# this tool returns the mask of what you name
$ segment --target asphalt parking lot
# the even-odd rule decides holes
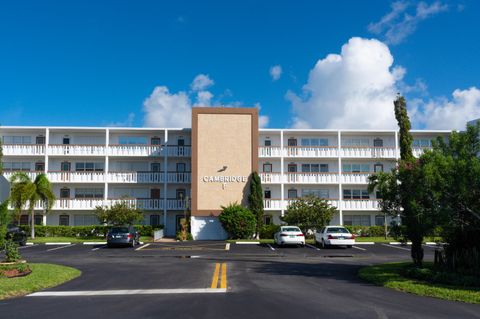
[[[153,243],[130,248],[108,248],[104,245],[35,245],[21,248],[22,256],[31,262],[48,262],[72,266],[82,270],[82,276],[62,285],[33,295],[0,302],[0,314],[14,318],[80,318],[118,314],[140,318],[270,318],[289,316],[307,316],[311,318],[324,318],[330,316],[343,318],[480,318],[479,306],[415,296],[371,285],[357,278],[356,273],[361,266],[384,262],[409,260],[409,247],[388,244],[356,245],[352,249],[340,248],[323,249],[308,245],[304,247],[280,247],[264,244],[231,244],[223,242],[190,242],[185,243]],[[432,259],[435,247],[425,245],[425,259]]]

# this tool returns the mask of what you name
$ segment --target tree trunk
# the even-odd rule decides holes
[[[34,212],[34,208],[32,208],[31,211],[31,238],[32,240],[35,239],[35,232],[34,225],[35,227]]]
[[[388,235],[387,219],[387,214],[384,214],[384,227],[385,239],[387,239]]]
[[[422,246],[423,238],[422,239],[418,239],[412,240],[411,255],[412,258],[415,265],[415,266],[420,267],[422,266],[423,259],[424,255],[424,251]]]

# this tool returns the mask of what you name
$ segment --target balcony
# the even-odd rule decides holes
[[[286,183],[314,184],[329,183],[338,183],[338,173],[331,173],[323,172],[325,173],[318,172],[310,173],[306,173],[286,173],[285,178],[286,176]]]
[[[340,205],[340,200],[336,199],[328,199],[329,204],[337,208],[341,206],[343,210],[375,211],[379,209],[378,200],[372,199],[356,199],[342,200]],[[268,211],[269,210],[286,210],[290,204],[294,202],[297,199],[286,199],[282,201],[281,199],[264,199],[264,209]]]
[[[341,147],[341,157],[362,158],[396,158],[396,149],[388,147]]]
[[[108,172],[108,182],[115,183],[163,183],[165,180],[165,172]],[[191,172],[167,172],[167,183],[191,183]]]
[[[3,155],[8,156],[23,156],[28,155],[26,156],[35,155],[45,155],[45,145],[38,144],[3,144],[2,147],[3,151]]]
[[[168,157],[190,157],[191,155],[191,146],[169,146],[171,145],[167,146]]]
[[[48,146],[48,155],[59,156],[65,155],[68,156],[72,155],[75,156],[106,156],[106,147],[103,145],[66,145],[52,144]]]
[[[433,148],[427,147],[413,147],[412,150],[414,156],[418,158],[427,150],[431,150]]]
[[[368,184],[368,177],[371,175],[368,173],[342,173],[341,180],[342,183],[347,184]]]
[[[310,146],[298,146],[296,147],[287,147],[285,157],[293,157],[312,158],[325,157],[327,158],[338,157],[338,148],[334,146],[330,147],[324,147],[320,146],[316,147]]]
[[[63,182],[82,183],[86,183],[105,182],[105,172],[90,172],[80,171],[76,172],[62,171],[48,171],[48,177],[51,182]]]
[[[163,151],[163,146],[159,145],[109,145],[109,150],[108,155],[113,156],[162,156],[163,154],[162,149]]]
[[[36,176],[43,173],[42,171],[5,171],[4,170],[3,175],[9,181],[12,176],[12,175],[16,173],[21,172],[25,173],[32,181],[35,180]]]
[[[259,147],[259,151],[258,155],[260,158],[271,157],[281,157],[282,155],[282,147],[278,146],[268,146],[264,147]]]
[[[260,173],[259,175],[261,179],[262,184],[276,184],[281,183],[283,182],[281,173]]]

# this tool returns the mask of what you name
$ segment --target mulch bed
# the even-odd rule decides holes
[[[20,266],[26,263],[24,262],[26,261],[21,261],[17,263],[0,263],[0,277],[5,277],[10,278],[21,277],[29,275],[32,271],[28,266],[24,267],[20,267],[16,268],[15,266]],[[3,266],[7,268],[8,269],[2,269],[1,267]]]

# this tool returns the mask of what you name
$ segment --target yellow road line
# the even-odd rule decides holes
[[[211,287],[212,289],[217,288],[218,284],[219,274],[220,268],[220,264],[218,263],[216,263],[215,269],[212,280]]]
[[[227,278],[226,274],[227,272],[227,268],[226,263],[224,263],[222,264],[222,268],[221,283],[220,288],[227,288]]]

